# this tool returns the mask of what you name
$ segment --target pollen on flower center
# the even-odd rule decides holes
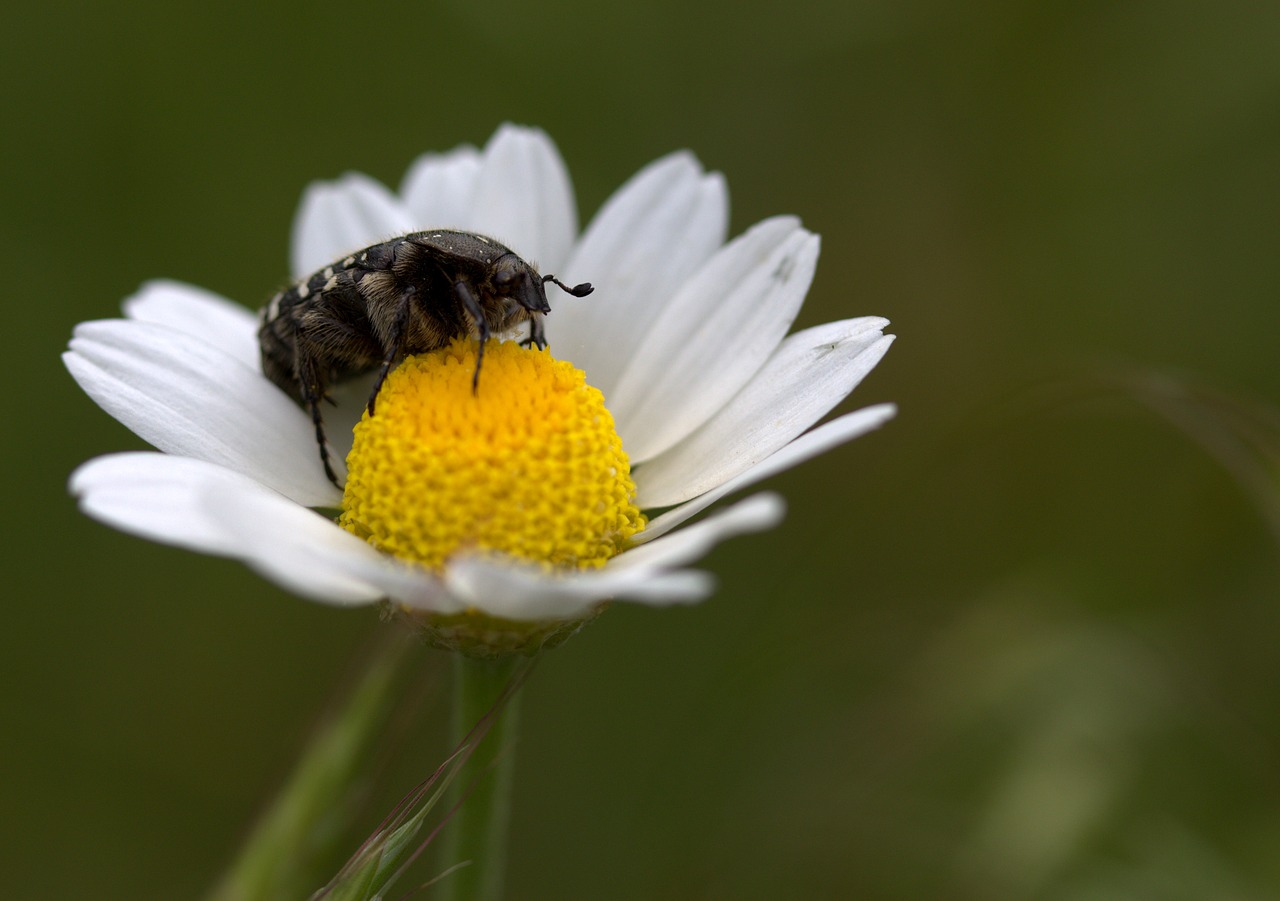
[[[386,380],[378,396],[375,416],[365,415],[356,427],[339,525],[383,551],[439,570],[453,554],[465,551],[497,552],[554,568],[600,567],[644,527],[644,518],[634,503],[635,488],[621,443],[600,391],[585,384],[584,374],[567,362],[554,360],[547,351],[523,348],[514,342],[487,344],[477,393],[471,388],[478,344],[460,338],[442,350],[407,358]]]

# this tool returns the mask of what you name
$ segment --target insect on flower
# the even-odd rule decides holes
[[[759,493],[691,522],[721,500],[876,429],[895,415],[893,404],[878,404],[822,421],[876,366],[894,340],[880,316],[856,316],[791,332],[816,270],[821,240],[792,216],[774,216],[729,239],[726,183],[683,150],[647,165],[617,190],[580,233],[571,183],[555,144],[541,131],[504,124],[482,150],[468,147],[418,158],[398,193],[356,174],[308,187],[296,219],[290,257],[294,276],[321,270],[291,292],[289,320],[275,323],[275,383],[262,375],[260,320],[233,301],[171,281],[151,281],[125,303],[125,317],[77,324],[64,358],[69,372],[97,404],[163,453],[135,452],[98,457],[77,469],[69,485],[82,510],[103,523],[146,539],[239,560],[287,591],[331,605],[387,603],[438,628],[441,641],[476,653],[524,653],[571,632],[613,600],[660,606],[701,601],[714,590],[711,578],[690,564],[723,540],[777,526],[785,507],[778,495]],[[371,384],[387,356],[408,280],[383,261],[380,292],[349,289],[327,298],[329,344],[298,343],[297,325],[322,308],[307,304],[346,263],[346,250],[411,233],[444,221],[467,234],[468,252],[451,259],[436,247],[414,250],[423,270],[438,272],[414,292],[400,336],[402,353],[424,323],[457,335],[458,348],[416,355],[422,363],[453,369],[461,384],[445,390],[434,374],[392,364],[370,419],[363,383],[349,406],[331,379],[368,365]],[[314,429],[298,377],[297,349],[338,402],[335,419],[366,411],[362,432],[389,431],[405,397],[440,402],[441,419],[410,419],[388,451],[457,438],[456,451],[431,443],[433,471],[372,454],[348,485],[384,499],[399,538],[422,546],[393,548],[315,463]],[[499,251],[473,242],[475,233],[501,235],[552,271],[609,285],[609,303],[559,303],[545,336],[567,360],[506,345],[486,348],[483,395],[471,395],[484,307],[519,306],[534,328],[542,298],[521,306],[518,292],[491,285]],[[599,480],[547,443],[574,432],[577,423],[606,431],[597,462],[615,470]],[[561,528],[596,517],[604,510],[653,512],[639,533],[605,522],[597,529]],[[560,417],[542,389],[602,404],[599,419]],[[455,426],[494,424],[486,438],[503,459],[477,453],[468,435],[439,428],[451,417]],[[583,378],[543,378],[514,358],[572,366]],[[538,389],[529,403],[492,403],[500,387]],[[584,569],[577,534],[603,552]],[[468,315],[453,284],[461,279],[480,316]],[[504,474],[471,493],[478,468]],[[510,485],[537,495],[533,502],[512,500]],[[283,320],[284,293],[266,318]],[[354,531],[330,518],[339,507]],[[315,403],[324,396],[318,377],[311,391]],[[446,514],[457,529],[438,535]],[[411,388],[392,401],[397,381]]]
[[[331,465],[320,406],[330,384],[376,370],[377,374],[366,408],[374,415],[377,395],[391,367],[403,356],[441,349],[457,336],[474,335],[480,343],[472,385],[477,390],[486,340],[528,320],[531,334],[523,343],[546,347],[541,317],[550,311],[544,284],[551,281],[576,298],[590,294],[594,288],[586,283],[570,288],[552,275],[539,276],[534,267],[496,240],[471,232],[434,230],[412,233],[353,252],[274,296],[262,311],[258,335],[263,373],[310,412],[326,476],[336,485],[340,485]]]

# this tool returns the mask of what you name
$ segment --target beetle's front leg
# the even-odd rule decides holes
[[[543,318],[542,314],[536,313],[530,313],[530,335],[519,343],[526,347],[533,346],[541,350],[547,347]]]

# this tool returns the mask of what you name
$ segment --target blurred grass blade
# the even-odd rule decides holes
[[[320,877],[319,866],[333,852],[333,844],[342,834],[338,821],[352,809],[352,799],[368,770],[368,749],[385,722],[395,697],[393,690],[403,666],[411,657],[414,643],[398,636],[377,649],[355,688],[314,737],[289,780],[255,826],[237,858],[220,883],[207,896],[208,901],[274,901],[304,897]]]
[[[1233,479],[1264,520],[1274,540],[1280,545],[1280,408],[1213,388],[1189,375],[1149,369],[1124,369],[1106,368],[1070,377],[1046,380],[991,407],[986,417],[977,417],[966,425],[966,436],[1015,427],[1025,416],[1065,409],[1105,397],[1120,397],[1149,410],[1210,456]]]
[[[453,781],[470,751],[469,747],[455,751],[428,779],[413,790],[343,867],[330,883],[311,896],[312,901],[361,901],[379,897],[382,890],[392,884],[404,868],[417,857],[421,849],[432,840],[443,824],[438,825],[419,845],[411,844],[421,829],[426,817]]]
[[[460,810],[487,770],[494,765],[493,753],[473,762],[473,756],[494,725],[501,720],[532,667],[532,661],[523,661],[510,675],[497,697],[461,739],[453,752],[431,775],[408,794],[330,882],[311,896],[311,901],[370,901],[384,898],[383,892],[396,882]],[[416,840],[428,816],[453,783],[465,771],[468,781],[458,799],[425,838]],[[457,868],[452,867],[431,881],[445,878]]]
[[[1134,398],[1159,415],[1207,452],[1230,474],[1264,518],[1276,542],[1280,545],[1280,409],[1240,398],[1194,383],[1188,379],[1167,375],[1145,374],[1128,380],[1126,385]]]

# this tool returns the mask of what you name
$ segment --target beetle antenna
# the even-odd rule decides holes
[[[553,275],[548,274],[542,277],[543,283],[552,282],[571,295],[579,298],[587,296],[593,292],[593,286],[589,283],[583,283],[571,288],[566,285]]]

